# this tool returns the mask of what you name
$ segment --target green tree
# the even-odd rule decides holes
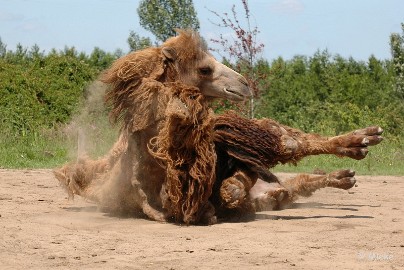
[[[401,24],[402,29],[402,33],[401,35],[397,33],[393,33],[390,38],[390,43],[393,60],[394,69],[396,76],[396,90],[399,96],[403,99],[404,99],[404,23]]]
[[[7,52],[7,50],[6,47],[7,49],[6,43],[5,45],[2,41],[0,36],[0,58],[6,57],[5,56]]]
[[[101,70],[105,69],[110,66],[112,62],[116,59],[116,57],[110,53],[107,53],[101,49],[97,47],[95,47],[92,52],[89,58],[89,62],[92,67],[95,67]]]
[[[164,42],[168,37],[176,36],[175,28],[184,28],[193,29],[197,31],[199,30],[199,22],[192,0],[141,0],[137,10],[139,17],[141,26],[153,33],[158,40]]]
[[[151,46],[152,44],[150,38],[146,37],[141,37],[136,33],[134,31],[130,31],[130,34],[127,40],[129,46],[131,51],[135,51],[143,49]]]
[[[25,136],[30,133],[34,133],[44,128],[48,128],[61,123],[67,123],[76,110],[83,96],[83,92],[88,82],[95,78],[104,63],[105,58],[98,49],[98,55],[93,53],[90,60],[86,57],[80,60],[79,55],[75,49],[66,47],[64,51],[58,52],[54,49],[47,55],[41,52],[38,46],[33,46],[30,51],[19,44],[15,51],[8,51],[6,57],[0,59],[0,130],[9,132],[15,136]]]
[[[385,129],[387,134],[398,135],[402,133],[404,114],[403,102],[397,99],[393,85],[394,75],[392,61],[378,60],[374,56],[370,56],[367,62],[357,61],[352,58],[345,59],[339,55],[333,56],[326,51],[318,51],[312,57],[298,56],[286,61],[281,58],[275,60],[271,63],[268,80],[271,86],[262,94],[260,106],[256,108],[259,115],[273,118],[284,124],[305,130],[334,135],[361,127],[377,124]]]

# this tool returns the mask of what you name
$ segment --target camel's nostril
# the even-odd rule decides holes
[[[242,76],[241,76],[237,78],[239,82],[245,85],[245,86],[249,86],[248,83],[248,81]]]

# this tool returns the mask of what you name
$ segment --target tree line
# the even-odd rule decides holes
[[[396,86],[396,68],[393,60],[380,60],[371,55],[366,62],[330,54],[326,51],[319,51],[312,56],[296,56],[288,61],[280,57],[271,62],[261,59],[253,67],[260,74],[268,74],[265,78],[258,81],[262,88],[260,96],[256,98],[256,117],[271,117],[282,123],[309,131],[324,132],[336,134],[362,126],[377,124],[384,126],[391,134],[398,135],[403,133],[404,121],[404,100]],[[2,129],[12,130],[16,134],[22,135],[39,128],[49,128],[62,123],[67,123],[79,108],[85,97],[86,86],[98,77],[96,76],[122,54],[118,53],[108,53],[96,48],[88,55],[78,52],[73,48],[66,48],[61,51],[53,50],[45,55],[37,46],[27,50],[19,44],[15,50],[4,50],[0,55],[0,124]]]
[[[290,60],[279,58],[275,60],[269,65],[265,62],[259,64],[257,68],[264,69],[268,76],[266,83],[267,87],[261,92],[261,96],[258,100],[257,112],[262,116],[274,118],[282,123],[308,131],[325,133],[335,135],[361,127],[372,125],[381,125],[391,135],[398,135],[403,133],[404,121],[404,101],[395,86],[396,76],[393,60],[380,60],[371,55],[367,61],[357,61],[352,58],[347,59],[337,55],[332,55],[325,51],[318,51],[312,56],[296,56]]]

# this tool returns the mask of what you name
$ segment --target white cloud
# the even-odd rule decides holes
[[[32,19],[30,20],[26,20],[24,21],[16,27],[19,30],[25,32],[35,32],[42,31],[46,29],[47,28],[38,21],[39,20]]]
[[[21,20],[25,17],[23,15],[12,13],[5,11],[0,11],[0,21],[12,21]]]
[[[276,12],[283,13],[291,15],[294,15],[302,13],[304,9],[304,4],[300,1],[302,0],[280,0],[270,6],[271,10],[275,11]]]

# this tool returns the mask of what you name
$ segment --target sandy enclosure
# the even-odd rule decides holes
[[[173,224],[164,224],[132,217],[118,217],[98,211],[95,205],[77,197],[74,202],[68,202],[65,193],[54,178],[50,170],[0,170],[0,269],[327,269],[404,269],[404,177],[378,176],[357,176],[358,186],[348,191],[338,190],[329,188],[318,191],[313,197],[299,200],[291,209],[258,213],[253,221],[221,223],[211,226],[181,226]],[[288,178],[291,174],[277,174]]]

